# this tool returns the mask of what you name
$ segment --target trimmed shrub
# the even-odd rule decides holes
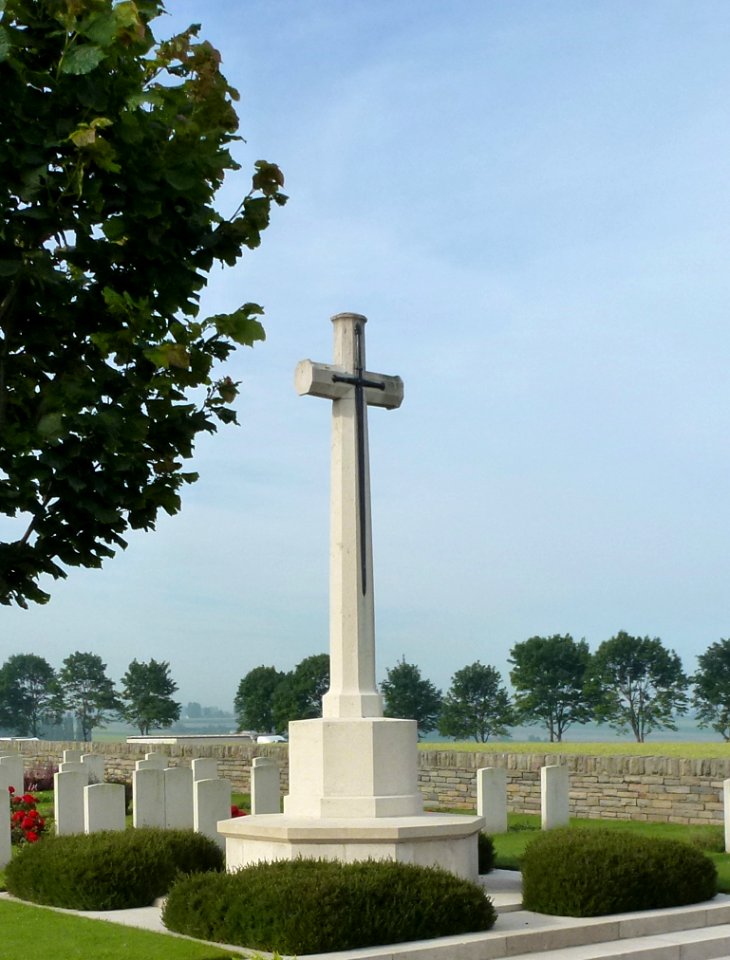
[[[480,875],[490,873],[494,867],[495,857],[495,850],[492,837],[481,831],[478,836],[478,871]]]
[[[275,952],[300,955],[335,951],[480,931],[490,929],[497,918],[493,905],[480,887],[441,869],[384,861],[343,862],[300,859],[250,865],[232,874],[183,877],[172,887],[163,910],[163,922],[170,930],[197,938]]]
[[[201,834],[186,830],[168,830],[143,828],[124,831],[50,837],[25,848],[7,864],[5,875],[8,892],[19,898],[41,904],[81,910],[110,910],[150,905],[157,898],[167,893],[178,874],[223,870],[224,855],[216,843]]]
[[[58,765],[49,761],[43,764],[39,763],[24,772],[24,790],[27,792],[38,792],[52,790],[54,789],[54,775],[58,770]]]
[[[714,863],[697,849],[681,841],[645,837],[628,832],[569,828],[559,828],[543,833],[529,844],[521,860],[524,908],[547,914],[582,917],[677,906],[711,899],[717,891],[717,875]]]

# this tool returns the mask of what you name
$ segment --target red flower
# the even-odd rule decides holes
[[[242,810],[236,805],[231,805],[231,817],[235,818],[245,816],[247,815],[246,811]]]
[[[8,791],[11,795],[12,796],[15,792],[15,787],[11,786],[8,786]]]
[[[32,831],[27,831],[25,834],[25,838],[27,842],[32,843],[36,842],[39,838],[38,834]]]
[[[34,804],[37,802],[37,798],[29,793],[27,793],[22,796],[22,802],[28,804]]]
[[[17,811],[12,814],[11,819],[11,823],[19,823],[24,817],[24,811]]]

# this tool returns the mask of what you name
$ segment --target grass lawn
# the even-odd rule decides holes
[[[53,910],[6,901],[0,901],[0,928],[2,932],[2,955],[8,957],[24,957],[31,951],[34,956],[49,957],[57,960],[117,960],[122,957],[128,960],[226,960],[239,955],[192,941],[122,926],[117,924],[59,913]]]

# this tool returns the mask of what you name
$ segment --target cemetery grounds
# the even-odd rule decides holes
[[[45,908],[3,901],[0,905],[0,925],[3,931],[3,945],[8,957],[26,953],[30,944],[35,954],[53,956],[55,960],[78,960],[92,956],[97,960],[116,960],[124,954],[126,960],[147,960],[152,955],[158,960],[222,960],[233,956],[225,950],[190,941],[61,913]],[[448,749],[494,752],[535,752],[561,754],[615,755],[620,754],[677,756],[689,759],[730,757],[730,743],[705,742],[657,743],[609,742],[515,743],[501,742],[449,744]],[[649,836],[683,840],[699,847],[715,862],[718,872],[718,890],[730,894],[730,854],[724,854],[724,829],[719,825],[698,826],[669,823],[571,818],[570,825],[593,829],[623,829]],[[510,812],[508,833],[495,836],[496,868],[518,869],[520,857],[531,840],[540,831],[540,816]],[[38,792],[39,809],[43,816],[53,817],[53,791]],[[232,801],[242,809],[250,810],[250,797],[244,794],[233,794]],[[419,744],[420,750],[439,749],[437,744],[426,742]],[[444,811],[440,812],[472,814],[477,811],[462,810]],[[0,890],[5,890],[4,875],[0,870]]]

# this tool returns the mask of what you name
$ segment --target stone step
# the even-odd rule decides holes
[[[535,953],[509,954],[510,960],[575,960],[726,960],[730,955],[730,923],[704,929],[683,930],[671,933],[563,948]]]
[[[730,957],[730,897],[720,895],[714,901],[683,907],[591,918],[552,917],[522,910],[502,914],[491,932],[495,937],[493,944],[486,937],[484,960],[499,960],[504,957],[547,957],[604,958],[631,956],[654,958],[653,950],[663,950],[655,956],[675,960]],[[707,944],[698,951],[692,952],[691,944],[696,941]],[[496,935],[501,935],[502,943],[496,941]]]

